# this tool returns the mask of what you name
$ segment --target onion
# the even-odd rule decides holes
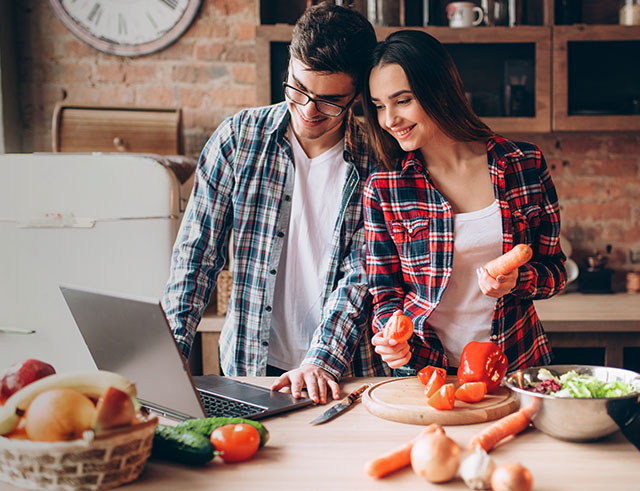
[[[411,451],[411,464],[414,472],[429,481],[435,483],[445,482],[450,480],[455,476],[459,466],[461,458],[461,450],[457,443],[450,438],[446,436],[442,428],[438,428],[433,432],[420,437],[414,444]]]
[[[493,473],[491,479],[491,486],[494,491],[531,491],[533,484],[533,479],[529,470],[518,462],[510,462],[498,466]]]

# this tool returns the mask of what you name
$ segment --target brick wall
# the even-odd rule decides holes
[[[23,117],[23,151],[50,151],[52,110],[57,101],[109,105],[158,106],[179,106],[183,108],[185,153],[196,157],[206,140],[224,117],[256,102],[256,74],[254,60],[255,26],[258,22],[259,0],[204,0],[201,12],[186,34],[168,49],[151,55],[130,59],[102,54],[80,42],[57,20],[45,0],[26,0],[15,3],[20,81],[20,104]],[[564,231],[572,242],[578,262],[595,248],[603,250],[610,243],[613,248],[610,263],[614,268],[640,270],[640,266],[631,264],[628,250],[633,249],[640,260],[640,133],[570,133],[543,135],[535,134],[518,136],[541,145],[560,195]]]
[[[46,0],[25,0],[14,3],[19,63],[21,109],[23,117],[23,151],[46,151],[51,149],[51,124],[53,108],[58,101],[109,106],[182,107],[183,115],[185,154],[197,155],[207,138],[225,117],[243,107],[256,105],[254,50],[255,27],[258,22],[258,0],[204,0],[200,13],[186,33],[169,48],[150,55],[134,58],[119,57],[101,53],[75,38],[55,16]]]

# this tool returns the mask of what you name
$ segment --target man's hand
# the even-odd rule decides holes
[[[477,270],[478,280],[478,284],[483,294],[493,298],[500,298],[510,292],[516,285],[519,274],[518,268],[506,275],[500,275],[496,278],[491,277],[484,267]]]
[[[387,363],[389,367],[393,369],[401,367],[408,363],[411,357],[411,350],[408,342],[399,343],[393,339],[388,339],[383,336],[381,331],[379,332],[372,337],[372,343],[375,347],[375,352],[380,355],[383,361]]]
[[[334,400],[340,399],[340,387],[331,374],[319,367],[309,364],[303,364],[299,368],[291,370],[281,375],[274,383],[271,387],[271,390],[278,390],[290,386],[293,397],[298,398],[302,397],[302,389],[306,386],[309,397],[316,403],[326,404],[327,400],[327,394],[329,390]]]

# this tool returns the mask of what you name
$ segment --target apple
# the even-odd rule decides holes
[[[75,390],[67,388],[59,388],[45,391],[37,395],[28,406],[25,416],[25,430],[29,439],[35,441],[61,441],[79,439],[86,430],[90,429],[94,418],[96,409],[92,401],[85,395]]]
[[[6,400],[14,393],[23,387],[43,377],[57,373],[52,365],[36,359],[28,359],[21,362],[16,362],[7,369],[0,382],[0,400]]]
[[[98,431],[133,424],[135,416],[135,407],[131,397],[128,393],[112,386],[105,390],[98,400],[96,407],[95,417],[92,426],[94,430]]]

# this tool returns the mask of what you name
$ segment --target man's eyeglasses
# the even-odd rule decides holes
[[[345,111],[354,100],[356,96],[355,96],[344,106],[322,100],[323,99],[315,99],[311,97],[306,93],[293,87],[285,82],[283,84],[286,98],[292,102],[299,105],[304,106],[311,101],[315,104],[317,111],[329,117],[338,117]]]

